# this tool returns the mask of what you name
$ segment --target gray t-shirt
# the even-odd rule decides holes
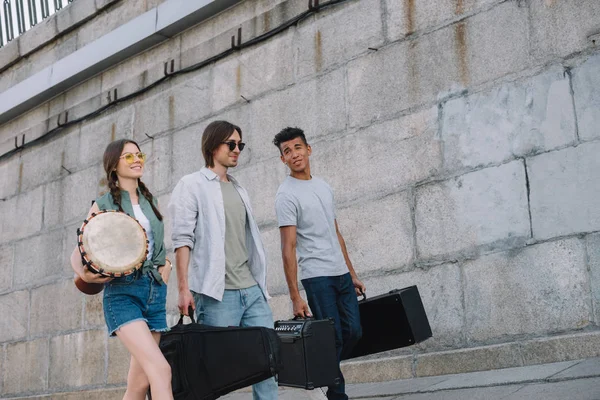
[[[300,272],[300,279],[305,279],[322,276],[340,276],[348,272],[336,231],[335,226],[335,208],[333,192],[330,186],[323,180],[314,176],[309,180],[301,180],[288,176],[279,188],[276,197],[276,210],[279,227],[288,226],[296,226],[297,238],[296,250]]]
[[[222,192],[225,214],[225,252],[226,264],[225,289],[243,289],[253,286],[257,284],[250,271],[248,263],[248,253],[246,245],[246,210],[242,200],[239,194],[231,182],[220,182]]]

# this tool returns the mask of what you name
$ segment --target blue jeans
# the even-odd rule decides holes
[[[249,288],[236,290],[225,290],[222,302],[208,296],[192,292],[196,307],[196,316],[198,323],[214,326],[257,326],[273,328],[274,324],[271,310],[259,286],[255,285]],[[278,398],[278,385],[273,377],[252,386],[253,400],[274,400]]]
[[[335,323],[336,341],[336,347],[338,359],[338,370],[340,360],[350,353],[362,335],[362,329],[360,323],[360,317],[356,292],[349,273],[339,276],[316,277],[302,280],[302,284],[306,291],[307,300],[314,317],[318,319],[333,318]],[[340,369],[339,374],[341,380],[339,385],[328,386],[327,396],[328,400],[347,400],[348,398],[345,392],[345,382]]]

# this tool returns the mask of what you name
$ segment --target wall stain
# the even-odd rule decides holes
[[[239,63],[236,69],[236,94],[238,98],[241,94],[242,80],[242,67]]]
[[[271,23],[270,18],[270,12],[265,12],[263,15],[263,32],[266,32],[270,30]]]
[[[405,8],[405,16],[406,30],[406,34],[410,34],[410,33],[414,32],[415,2],[417,0],[405,0],[404,6]]]
[[[115,140],[116,138],[116,125],[117,124],[113,123],[111,129],[111,142]]]
[[[466,86],[469,84],[469,75],[467,55],[466,22],[460,22],[455,25],[455,37],[457,49],[458,63],[459,73],[461,82]]]
[[[175,109],[174,96],[172,95],[170,96],[169,97],[169,128],[173,130],[175,123]]]
[[[317,72],[321,70],[322,68],[322,39],[320,30],[317,30],[315,37],[315,60],[316,70]]]
[[[23,172],[24,164],[21,162],[19,166],[19,170],[18,185],[18,189],[17,193],[21,193],[22,184],[23,178]]]
[[[460,15],[464,13],[464,0],[456,0],[455,14],[458,15]]]

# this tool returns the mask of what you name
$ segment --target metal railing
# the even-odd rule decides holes
[[[0,10],[0,48],[6,44],[40,22],[64,7],[75,0],[3,0],[3,4]]]

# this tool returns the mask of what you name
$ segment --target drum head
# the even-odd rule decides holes
[[[87,259],[92,262],[94,268],[106,275],[120,276],[129,274],[141,266],[147,255],[147,238],[144,230],[135,219],[122,212],[101,212],[90,218],[82,228],[81,243]]]

